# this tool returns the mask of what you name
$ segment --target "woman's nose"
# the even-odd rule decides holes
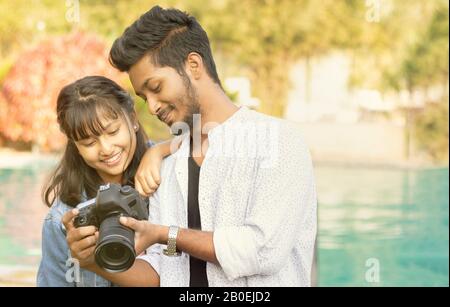
[[[101,153],[104,156],[109,156],[113,154],[113,147],[112,143],[107,140],[103,138],[99,140]]]

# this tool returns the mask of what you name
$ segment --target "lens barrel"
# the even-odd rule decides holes
[[[97,264],[106,271],[114,273],[126,271],[133,265],[136,257],[134,246],[134,231],[120,224],[119,219],[120,215],[116,214],[108,217],[104,219],[100,226],[98,243],[95,252],[95,259]]]

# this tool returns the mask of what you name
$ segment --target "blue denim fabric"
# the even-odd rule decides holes
[[[37,276],[37,287],[111,287],[112,283],[90,271],[80,268],[78,271],[70,255],[70,251],[66,239],[65,229],[62,224],[61,218],[65,213],[73,208],[65,204],[60,201],[56,200],[52,206],[44,221],[42,232],[42,257]]]

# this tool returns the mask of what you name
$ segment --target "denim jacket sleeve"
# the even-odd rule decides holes
[[[70,251],[66,240],[65,231],[62,224],[61,219],[64,214],[72,208],[57,200],[51,208],[43,223],[42,234],[42,257],[37,276],[37,287],[76,287],[83,286],[106,287],[111,286],[110,282],[91,272],[77,267],[70,255]]]

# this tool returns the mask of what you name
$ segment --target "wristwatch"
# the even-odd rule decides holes
[[[180,256],[182,254],[178,252],[177,253],[176,242],[177,236],[179,229],[179,227],[175,226],[170,226],[169,229],[168,238],[167,247],[168,248],[163,250],[163,254],[167,256],[172,257]]]

